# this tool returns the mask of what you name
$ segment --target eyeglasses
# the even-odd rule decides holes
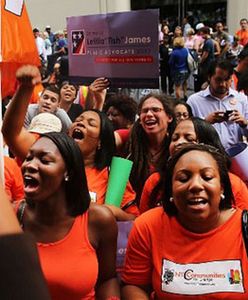
[[[189,114],[186,112],[182,113],[176,113],[175,115],[176,119],[178,119],[185,118],[183,119],[189,118]]]
[[[153,113],[158,113],[164,110],[163,108],[157,107],[148,107],[150,108],[146,107],[148,108],[142,108],[140,112],[140,114],[146,114],[150,111]]]

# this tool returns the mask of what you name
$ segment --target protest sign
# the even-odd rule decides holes
[[[116,87],[151,88],[159,88],[158,35],[158,27],[159,13],[157,9],[146,10],[83,16],[67,18],[68,43],[69,57],[69,75],[76,83],[85,84],[92,82],[96,77],[105,77],[110,80],[111,86]]]

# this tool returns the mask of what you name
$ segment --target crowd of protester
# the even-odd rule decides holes
[[[42,65],[40,69],[27,65],[20,68],[16,74],[18,84],[15,94],[9,97],[3,121],[2,132],[8,152],[4,159],[5,192],[1,190],[0,208],[4,207],[11,223],[0,221],[0,235],[15,234],[6,243],[18,242],[30,251],[30,257],[26,258],[29,268],[21,270],[27,276],[22,280],[16,275],[13,285],[18,287],[24,295],[28,293],[24,280],[33,269],[36,275],[29,279],[31,283],[30,296],[34,299],[147,299],[248,299],[248,226],[244,214],[248,207],[248,193],[247,182],[232,172],[232,162],[226,150],[248,139],[248,19],[240,19],[240,28],[232,37],[219,20],[212,28],[201,23],[191,25],[189,19],[185,18],[181,27],[162,22],[159,35],[160,75],[160,89],[151,91],[145,90],[112,89],[109,80],[103,74],[88,86],[73,84],[68,75],[68,50],[66,32],[60,31],[53,33],[48,25],[43,33],[36,27],[33,31]],[[129,180],[124,189],[119,207],[105,202],[112,160],[116,156],[133,161]],[[121,268],[117,267],[116,256],[122,254]],[[120,185],[122,168],[116,179],[116,185]],[[123,236],[121,224],[126,224],[128,229]],[[19,225],[10,207],[8,202],[12,203]],[[190,67],[189,55],[195,64]],[[142,97],[133,97],[141,92]]]

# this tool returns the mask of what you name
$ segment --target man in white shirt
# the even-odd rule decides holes
[[[247,118],[248,120],[248,104],[247,97],[243,94],[236,91],[230,88],[232,79],[233,69],[229,61],[220,61],[212,63],[209,69],[209,87],[201,91],[190,96],[187,102],[192,108],[193,115],[204,119],[213,125],[217,131],[224,147],[226,149],[241,141],[244,134],[248,138]]]
[[[47,59],[45,46],[45,42],[43,38],[40,37],[40,33],[38,28],[34,28],[33,31],[38,52],[39,55],[41,59],[42,60],[46,61]]]

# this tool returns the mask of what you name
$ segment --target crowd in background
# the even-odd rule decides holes
[[[163,21],[159,28],[160,88],[156,90],[142,89],[113,89],[105,76],[95,79],[89,86],[73,84],[68,75],[68,42],[65,30],[53,33],[49,25],[42,33],[37,27],[32,30],[43,67],[24,66],[17,71],[18,86],[15,94],[5,99],[6,109],[3,122],[2,132],[11,157],[5,158],[5,188],[13,205],[23,231],[31,235],[36,243],[42,271],[36,269],[38,276],[32,279],[39,283],[45,299],[49,299],[46,284],[52,299],[120,299],[120,282],[123,299],[222,299],[230,297],[235,300],[247,298],[248,283],[247,234],[241,226],[242,211],[248,209],[248,192],[246,179],[233,174],[228,149],[248,139],[248,22],[245,18],[240,20],[240,27],[233,37],[219,20],[212,28],[203,23],[191,24],[189,18],[184,18],[181,26]],[[130,159],[133,164],[119,207],[105,202],[111,163],[114,156]],[[192,268],[196,288],[186,276],[187,270]],[[121,256],[121,265],[116,268],[116,254]],[[208,287],[207,291],[198,281],[199,277]],[[129,228],[123,233],[123,223]],[[225,273],[225,280],[217,274]],[[131,228],[128,246],[127,239]]]

